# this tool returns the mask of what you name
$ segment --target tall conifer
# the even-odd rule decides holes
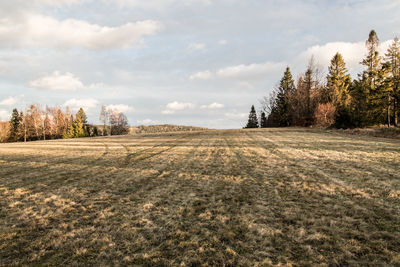
[[[247,124],[245,128],[259,128],[259,126],[256,112],[254,106],[255,105],[252,105],[248,120]]]

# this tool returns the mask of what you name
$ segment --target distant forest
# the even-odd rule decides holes
[[[43,140],[65,138],[72,138],[127,134],[129,130],[127,117],[122,112],[102,106],[100,113],[100,121],[104,124],[100,126],[96,125],[88,124],[85,111],[81,107],[76,114],[72,114],[68,106],[64,111],[59,107],[47,107],[44,109],[39,105],[31,105],[27,110],[19,112],[17,109],[14,109],[9,122],[0,122],[0,142],[10,142]]]
[[[372,30],[366,43],[367,53],[365,57],[360,63],[364,66],[364,70],[353,81],[346,67],[345,61],[339,51],[331,60],[327,76],[322,78],[321,72],[316,66],[312,57],[305,72],[298,77],[297,81],[294,81],[290,68],[287,67],[278,85],[269,96],[265,97],[262,102],[262,109],[258,118],[254,106],[252,106],[247,124],[245,128],[303,126],[311,126],[345,128],[358,128],[381,125],[394,126],[399,126],[400,98],[400,43],[397,36],[385,54],[381,56],[378,51],[380,43],[376,32]]]

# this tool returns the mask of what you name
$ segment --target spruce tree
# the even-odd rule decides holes
[[[295,91],[295,87],[293,78],[289,67],[287,67],[283,76],[279,84],[278,90],[276,98],[275,108],[274,113],[275,111],[275,118],[277,126],[285,127],[291,124],[290,112],[289,97],[290,94]]]
[[[351,126],[351,122],[350,99],[349,90],[351,83],[351,78],[346,67],[345,61],[340,53],[337,53],[332,59],[329,68],[327,78],[327,85],[326,87],[328,99],[327,99],[329,103],[332,103],[336,110],[335,115],[335,126],[338,128],[346,128]]]
[[[328,100],[336,106],[347,106],[349,103],[349,88],[351,84],[351,78],[346,67],[345,61],[340,53],[337,53],[332,59],[329,68],[329,72],[327,76],[327,86],[329,98]]]
[[[248,120],[247,124],[245,128],[259,128],[257,116],[254,106],[255,105],[252,105]]]
[[[88,131],[88,126],[86,113],[84,112],[83,108],[80,108],[75,117],[76,117],[75,122],[77,129],[76,137],[85,137],[89,136]]]
[[[313,71],[311,67],[308,67],[308,68],[304,76],[304,84],[305,98],[306,102],[304,118],[305,120],[305,126],[309,126],[312,125],[313,119],[313,112],[311,104],[311,92],[313,88],[313,79],[312,74],[313,76]]]
[[[85,125],[87,125],[87,118],[86,114],[83,109],[84,108],[80,108],[76,115],[76,119],[80,120],[81,123]]]
[[[267,124],[267,120],[265,112],[261,112],[260,123],[260,127],[262,128],[266,128],[268,123]]]
[[[356,117],[356,121],[355,126],[362,127],[379,123],[381,122],[384,108],[385,106],[382,102],[381,82],[384,75],[382,75],[382,66],[381,61],[382,59],[378,52],[379,46],[379,39],[375,31],[372,30],[366,43],[367,53],[365,59],[362,60],[361,64],[365,66],[366,68],[359,76],[358,80],[354,81],[351,91],[351,94],[354,100],[353,103],[353,113]]]
[[[16,108],[14,108],[12,113],[10,121],[11,129],[10,128],[9,140],[14,142],[19,140],[20,136],[20,129],[22,120],[22,116],[21,115]]]
[[[400,105],[400,40],[396,37],[391,45],[388,49],[386,55],[385,53],[386,59],[386,63],[385,65],[389,67],[389,73],[387,79],[387,88],[390,94],[389,95],[392,101],[393,109],[394,125],[398,127],[398,120]],[[388,115],[390,115],[390,110],[388,110]],[[389,121],[390,116],[388,116]]]

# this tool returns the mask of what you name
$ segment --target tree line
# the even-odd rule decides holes
[[[72,114],[68,107],[63,110],[60,106],[52,107],[47,106],[44,110],[40,105],[32,104],[24,111],[19,111],[16,107],[12,112],[11,117],[9,122],[0,122],[0,142],[12,142],[42,140],[66,138],[94,137],[104,135],[118,135],[127,134],[129,130],[127,117],[121,112],[115,109],[108,108],[102,106],[100,114],[100,119],[103,123],[102,127],[88,123],[86,113],[81,107],[76,114]]]
[[[327,76],[323,78],[321,70],[314,64],[312,57],[305,72],[299,75],[296,82],[293,78],[290,68],[287,67],[279,84],[262,102],[263,107],[258,119],[253,105],[245,128],[301,126],[315,126],[345,128],[365,127],[378,125],[399,126],[400,98],[400,40],[396,37],[384,55],[379,54],[379,39],[376,32],[372,30],[366,43],[367,53],[365,57],[360,63],[365,69],[352,81],[343,56],[338,52],[331,60]]]

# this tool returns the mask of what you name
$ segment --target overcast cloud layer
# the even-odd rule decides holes
[[[268,94],[280,79],[286,66],[290,66],[296,76],[304,70],[311,55],[325,71],[331,58],[338,51],[342,53],[353,76],[360,70],[359,62],[365,53],[364,43],[371,29],[376,29],[384,51],[394,36],[400,36],[400,0],[383,0],[379,1],[357,0],[318,1],[312,0],[293,1],[285,0],[113,0],[1,0],[0,5],[0,120],[8,120],[13,107],[23,109],[31,103],[68,106],[73,110],[83,107],[87,111],[90,122],[97,123],[101,104],[118,109],[126,114],[131,125],[168,123],[201,126],[213,128],[239,128],[244,126],[251,104],[259,105],[258,100]]]

